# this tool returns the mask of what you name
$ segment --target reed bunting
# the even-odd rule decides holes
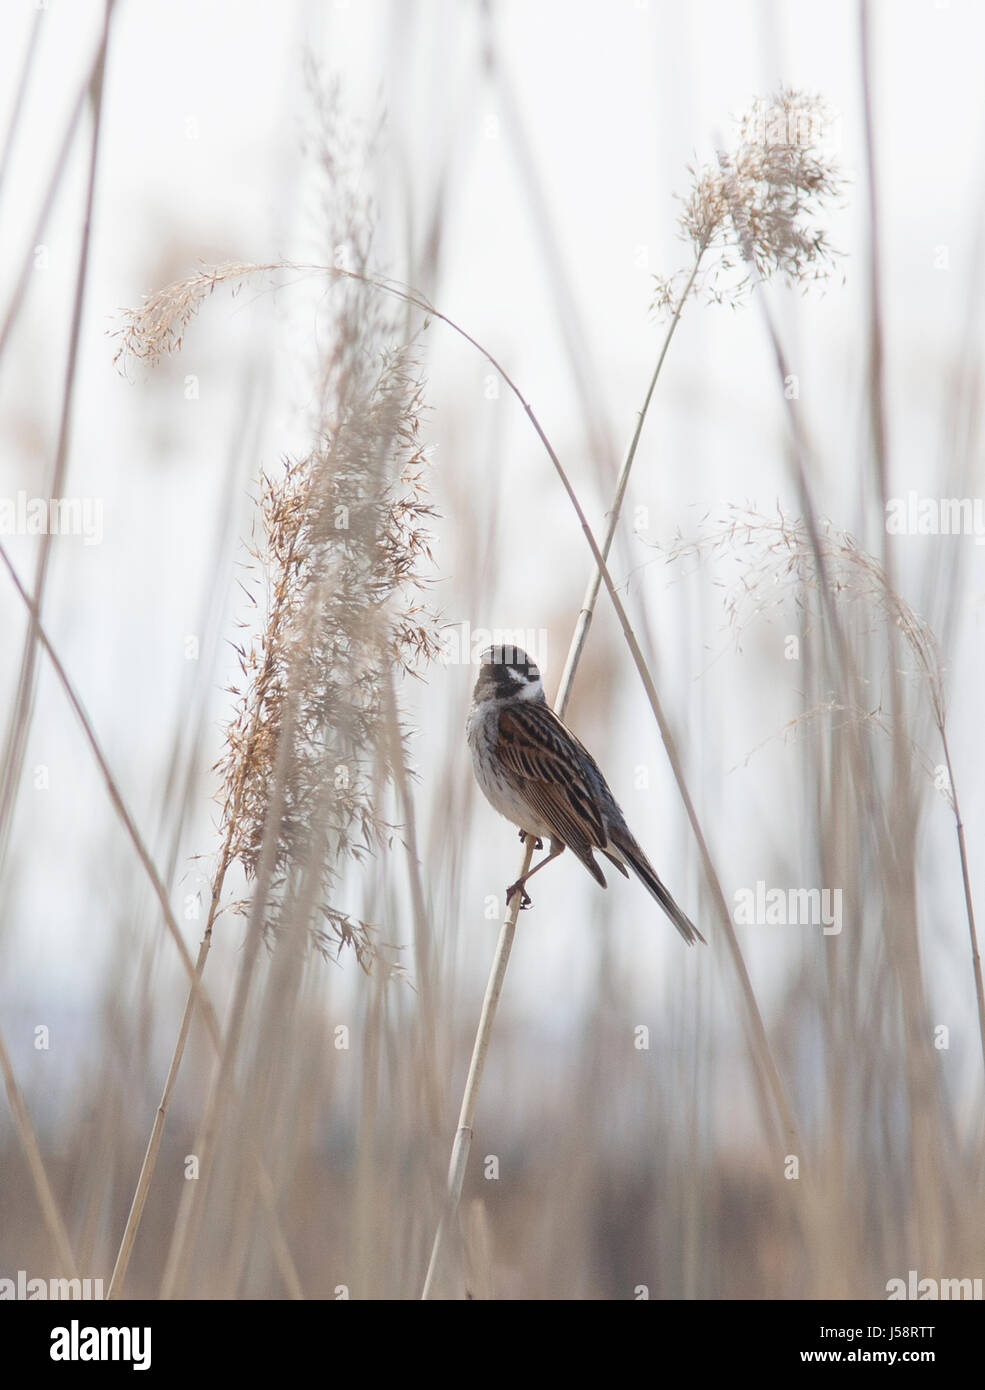
[[[520,839],[533,835],[539,850],[545,837],[550,839],[550,853],[507,889],[507,903],[520,891],[522,909],[531,905],[524,886],[530,877],[569,847],[601,886],[606,888],[606,879],[592,852],[597,848],[627,878],[629,865],[689,945],[704,939],[667,891],[627,826],[622,813],[594,759],[547,704],[538,667],[520,648],[496,645],[483,651],[466,730],[476,778],[491,806],[520,828]]]

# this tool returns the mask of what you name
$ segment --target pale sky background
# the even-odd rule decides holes
[[[828,227],[844,258],[822,294],[771,292],[822,469],[816,480],[822,512],[856,531],[865,440],[867,212],[856,4],[540,0],[491,6],[498,60],[516,105],[546,220],[533,218],[501,94],[483,74],[481,6],[428,0],[272,4],[120,0],[113,21],[67,494],[102,500],[105,534],[99,547],[66,537],[55,546],[45,611],[50,632],[85,701],[139,822],[153,843],[169,740],[196,688],[182,644],[199,626],[218,526],[231,541],[219,579],[228,597],[213,689],[225,683],[235,592],[236,537],[247,534],[251,478],[305,441],[306,294],[216,294],[172,362],[122,378],[112,362],[120,309],[203,261],[325,258],[312,229],[312,188],[300,147],[308,106],[303,54],[339,79],[352,115],[386,120],[374,185],[381,204],[380,270],[404,279],[408,228],[418,249],[442,174],[447,180],[438,304],[508,365],[547,429],[597,527],[605,509],[563,343],[550,271],[566,286],[614,457],[628,440],[660,339],[649,276],[684,264],[673,194],[687,192],[689,162],[710,160],[737,112],[781,83],[818,92],[835,113],[841,165],[851,182]],[[980,350],[985,4],[885,0],[873,6],[874,95],[894,493],[933,490],[945,456],[950,396],[970,321]],[[486,367],[439,324],[426,334],[433,427],[441,608],[476,625],[564,629],[581,601],[589,555],[544,454],[518,407],[485,398]],[[3,890],[2,1001],[33,1016],[54,998],[81,1015],[98,996],[100,965],[125,874],[143,931],[155,914],[58,687],[44,671]],[[627,501],[651,509],[650,540],[665,542],[723,501],[794,505],[785,465],[783,408],[758,312],[690,305],[672,348]],[[719,632],[718,591],[682,583],[639,540],[619,551],[619,578],[633,568],[660,618],[668,705],[685,736],[711,697],[734,688],[719,729],[687,754],[709,781],[703,800],[727,892],[783,865],[791,809],[774,791],[788,749],[776,742],[743,766],[746,756],[797,712],[794,681],[765,700],[748,671],[780,637],[751,633],[738,657],[726,632],[705,652],[687,627],[700,613],[706,631]],[[71,169],[42,235],[48,267],[35,270],[0,373],[0,494],[43,494],[53,462],[86,167],[88,124],[74,142]],[[6,305],[69,112],[96,43],[103,7],[88,0],[50,0],[18,136],[0,195],[0,300]],[[683,901],[697,903],[698,872],[660,746],[607,615],[597,637],[622,665],[617,709],[598,752],[638,834]],[[979,899],[983,798],[980,736],[985,549],[964,537],[964,585],[949,657],[954,747]],[[517,1018],[548,989],[575,991],[594,954],[582,869],[567,855],[551,902],[561,909],[520,942],[509,985]],[[948,927],[939,965],[940,996],[968,989],[952,825],[943,804],[926,831],[926,885]],[[465,612],[456,574],[464,561],[453,499],[487,499],[493,487],[505,500],[508,520],[483,612]],[[407,694],[421,732],[419,766],[451,737],[460,741],[472,675],[453,668]],[[471,881],[475,904],[518,859],[512,830],[481,809]],[[3,0],[0,129],[4,131],[36,8],[25,0]],[[15,679],[24,614],[8,580],[0,576],[4,708]],[[252,381],[248,448],[235,484],[243,515],[220,515],[246,380]],[[191,855],[212,853],[208,776],[181,858],[192,890],[206,881]],[[943,616],[916,582],[924,540],[899,549],[903,590],[937,624]],[[658,974],[677,939],[644,937],[640,926],[623,948]],[[480,911],[460,925],[470,966],[480,976],[492,945]],[[748,938],[750,965],[767,986],[783,954],[773,939]],[[32,573],[34,541],[14,536],[9,548],[22,576]],[[633,767],[652,768],[653,797],[633,801]],[[620,883],[609,891],[640,917],[647,900]],[[565,655],[554,645],[546,658],[552,689]],[[50,790],[33,790],[31,768],[50,767]],[[185,400],[186,375],[198,377],[199,399]],[[544,259],[545,224],[557,251]]]

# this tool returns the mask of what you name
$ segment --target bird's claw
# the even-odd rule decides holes
[[[543,848],[543,843],[540,838],[536,838],[534,842],[535,851],[541,851]],[[521,829],[519,832],[519,838],[521,842],[525,842],[527,838],[527,832]]]
[[[526,892],[521,882],[517,881],[508,887],[506,891],[506,900],[508,907],[515,893],[519,891],[521,895],[520,905],[519,910],[525,910],[531,906],[531,900],[529,896]]]

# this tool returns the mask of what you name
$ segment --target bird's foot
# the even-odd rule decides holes
[[[543,843],[540,838],[536,838],[534,842],[534,847],[536,851],[541,851],[543,848]],[[521,829],[519,832],[519,838],[521,842],[525,842],[527,838],[527,832]]]
[[[506,893],[506,900],[508,907],[515,893],[519,891],[521,895],[520,906],[520,910],[525,910],[531,906],[531,900],[524,887],[522,881],[518,880],[507,888]]]

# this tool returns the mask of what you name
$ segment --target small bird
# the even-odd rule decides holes
[[[486,798],[497,811],[519,827],[521,841],[530,835],[541,850],[543,838],[550,838],[550,853],[507,889],[507,903],[520,891],[522,909],[531,905],[524,886],[531,876],[570,847],[603,889],[607,882],[592,850],[599,849],[626,878],[630,866],[688,944],[705,941],[665,887],[628,828],[623,815],[594,759],[547,704],[538,667],[519,647],[495,645],[483,651],[466,730],[476,778]]]

